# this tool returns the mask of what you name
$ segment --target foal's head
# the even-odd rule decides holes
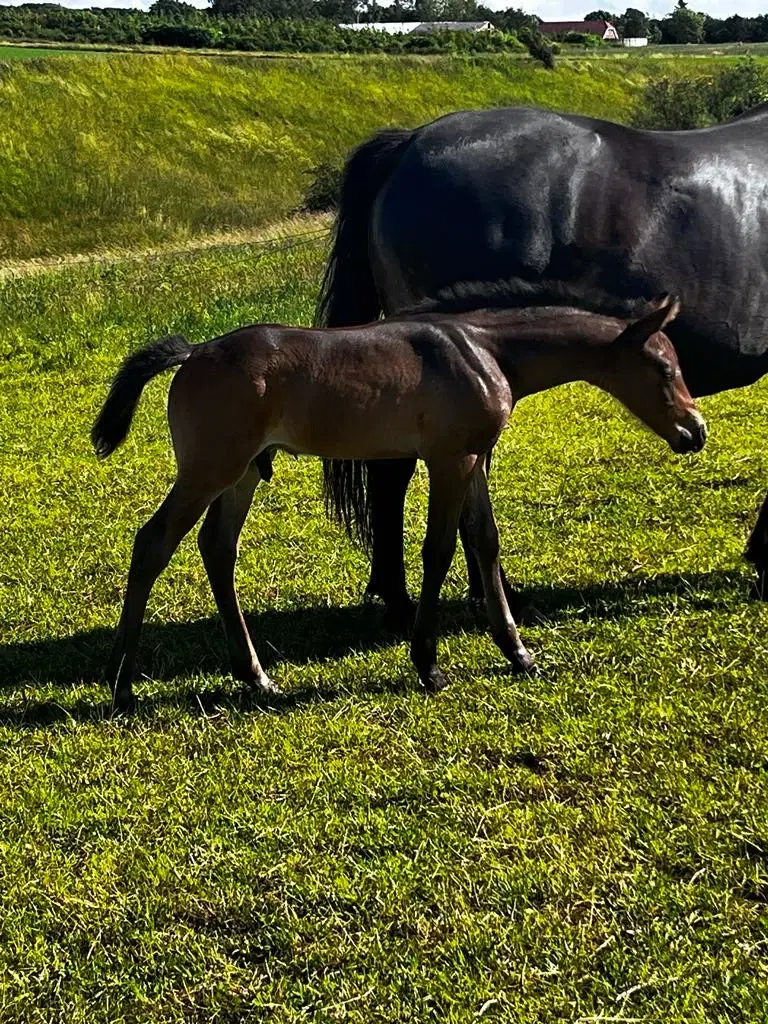
[[[627,327],[608,348],[608,374],[606,388],[644,423],[667,442],[676,453],[698,452],[703,448],[707,433],[705,421],[697,410],[683,378],[674,348],[662,329],[677,316],[680,308],[679,300],[666,294],[650,303],[650,311]]]

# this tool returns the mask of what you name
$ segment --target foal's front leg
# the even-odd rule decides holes
[[[429,491],[427,529],[422,551],[423,559],[423,579],[411,644],[411,658],[423,684],[431,692],[437,692],[446,686],[446,679],[436,663],[438,607],[440,591],[455,552],[457,531],[461,510],[477,457],[468,456],[452,460],[430,461],[428,465],[429,477]]]
[[[467,530],[468,541],[478,561],[493,638],[501,650],[510,661],[515,671],[524,672],[531,671],[535,665],[534,659],[523,645],[507,601],[499,558],[499,537],[489,497],[485,464],[479,460],[472,477],[464,504],[463,517]]]
[[[234,577],[240,535],[261,475],[254,461],[239,482],[224,492],[212,503],[198,536],[198,545],[225,631],[230,655],[232,676],[249,684],[264,695],[279,694],[279,689],[269,678],[260,663],[247,628],[236,593]]]
[[[471,600],[479,601],[485,599],[485,589],[479,563],[472,546],[467,520],[466,506],[462,512],[459,527],[459,533],[464,551],[467,565],[469,593]],[[514,614],[520,615],[523,610],[520,595],[508,581],[503,566],[499,566],[502,584],[507,601]],[[492,448],[485,458],[485,468],[486,476],[489,474],[492,454]]]

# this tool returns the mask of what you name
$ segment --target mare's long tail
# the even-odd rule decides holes
[[[113,380],[106,400],[92,427],[91,439],[98,458],[106,458],[123,442],[129,431],[135,410],[142,392],[148,382],[162,372],[184,362],[192,352],[193,346],[181,336],[173,335],[161,339],[132,354],[125,359]]]
[[[406,130],[386,130],[377,134],[357,148],[348,159],[344,170],[339,207],[330,254],[325,269],[314,321],[321,326],[351,326],[366,323],[378,318],[382,310],[372,271],[369,250],[369,236],[372,208],[379,192],[394,170],[413,134]],[[366,548],[370,548],[371,538],[370,508],[367,495],[365,462],[325,460],[323,465],[326,512],[344,525],[350,535],[355,535]]]

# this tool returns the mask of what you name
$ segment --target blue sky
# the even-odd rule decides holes
[[[518,0],[485,0],[486,5],[495,9],[517,6],[535,13],[545,20],[579,20],[590,8],[589,2],[579,4],[577,0],[532,0],[525,2]],[[690,5],[693,9],[702,11],[716,17],[727,17],[735,12],[745,17],[768,12],[768,0],[740,0],[738,10],[734,10],[734,0],[691,0]],[[79,8],[91,6],[108,6],[128,8],[148,8],[152,0],[95,0],[91,4],[85,0],[56,0],[66,7]],[[675,0],[653,0],[644,8],[651,17],[662,17],[675,6]],[[616,8],[621,12],[629,5],[643,8],[642,2],[623,0]],[[617,6],[604,0],[595,0],[592,8],[612,9]],[[190,0],[196,6],[206,8],[207,0]],[[4,0],[13,4],[23,2],[23,0]]]

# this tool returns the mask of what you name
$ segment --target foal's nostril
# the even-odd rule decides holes
[[[699,419],[695,431],[692,432],[695,440],[697,444],[696,451],[702,450],[706,442],[707,436],[707,428],[706,423],[703,419]]]
[[[682,453],[692,453],[701,451],[705,444],[707,436],[707,430],[705,421],[702,418],[697,416],[694,420],[688,422],[686,427],[680,427],[679,442],[678,452]]]

